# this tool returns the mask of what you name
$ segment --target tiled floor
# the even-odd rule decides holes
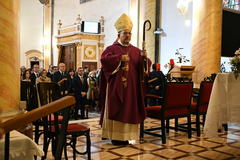
[[[111,145],[110,140],[101,140],[101,129],[98,124],[98,120],[96,119],[94,120],[86,121],[81,123],[89,126],[91,130],[91,159],[96,160],[108,160],[112,159],[131,160],[158,160],[167,159],[190,160],[220,160],[224,159],[229,160],[231,159],[236,160],[240,160],[240,125],[229,125],[229,132],[219,133],[218,137],[210,139],[202,136],[197,138],[195,131],[191,139],[188,139],[186,133],[180,132],[176,132],[172,130],[167,136],[167,144],[162,144],[161,138],[148,135],[145,135],[143,143],[136,142],[132,142],[133,144],[124,147]],[[159,125],[159,121],[152,119],[145,119],[145,127],[147,128],[157,126]],[[85,140],[82,136],[78,140],[77,146],[79,150],[83,149]],[[86,159],[88,158],[84,155],[77,155],[77,160]],[[69,159],[72,159],[72,151],[69,147],[68,154]],[[48,159],[53,159],[49,148]]]

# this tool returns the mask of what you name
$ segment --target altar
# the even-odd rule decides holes
[[[11,132],[10,133],[10,145],[9,152],[10,150],[9,157],[12,160],[21,160],[19,159],[26,160],[33,160],[35,155],[36,156],[42,157],[44,154],[43,150],[31,139],[23,134],[15,130]],[[4,159],[4,144],[5,146],[4,138],[2,139],[0,139],[0,159]]]
[[[236,79],[233,73],[219,73],[216,78],[214,82],[210,99],[207,112],[206,119],[204,127],[204,132],[207,137],[213,137],[217,136],[217,131],[222,128],[222,124],[231,123],[240,123],[240,78]]]

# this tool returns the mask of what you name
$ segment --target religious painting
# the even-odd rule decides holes
[[[96,45],[84,45],[84,54],[83,59],[86,60],[97,60],[96,47]]]

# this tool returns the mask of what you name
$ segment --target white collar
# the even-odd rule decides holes
[[[127,44],[122,44],[120,40],[118,40],[118,43],[120,43],[120,45],[125,46],[129,46],[129,44],[125,45]]]

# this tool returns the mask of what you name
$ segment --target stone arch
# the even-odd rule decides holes
[[[42,68],[44,67],[44,55],[41,51],[37,50],[30,50],[26,52],[25,51],[26,63],[25,61],[26,68],[30,68],[31,67],[31,63],[36,62],[40,63],[39,64],[39,67]]]

